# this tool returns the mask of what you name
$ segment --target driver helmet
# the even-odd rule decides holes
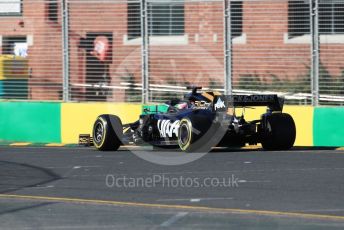
[[[179,102],[181,103],[177,103],[175,106],[175,108],[179,109],[180,110],[189,108],[188,107],[188,103],[186,102]]]

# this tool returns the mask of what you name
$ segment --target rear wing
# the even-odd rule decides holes
[[[223,111],[227,111],[229,107],[230,108],[235,107],[258,106],[266,106],[268,107],[270,111],[283,111],[284,99],[285,98],[279,97],[276,95],[218,95],[220,96],[215,96],[213,102],[213,110],[218,112]]]

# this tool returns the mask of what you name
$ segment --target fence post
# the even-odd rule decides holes
[[[148,50],[149,44],[148,24],[147,9],[147,0],[141,0],[140,8],[141,14],[141,32],[142,42],[141,46],[142,64],[142,103],[146,104],[149,100],[149,64],[148,66],[149,56]]]
[[[69,17],[69,12],[68,14],[69,9],[68,0],[62,0],[61,5],[62,11],[61,9],[62,19],[62,51],[63,55],[62,56],[63,62],[62,66],[63,70],[63,101],[66,101],[65,102],[70,100],[69,83],[69,39],[68,41],[69,35]]]
[[[69,83],[69,39],[68,41],[69,35],[69,21],[68,4],[68,0],[62,0],[62,5],[61,3],[62,11],[62,46],[63,58],[62,56],[63,62],[63,101],[68,101],[70,100]]]
[[[232,41],[231,20],[231,6],[229,0],[224,0],[224,63],[225,67],[224,80],[224,91],[225,95],[231,95],[232,93]]]
[[[312,105],[314,106],[318,106],[319,104],[319,66],[320,60],[319,56],[320,52],[319,39],[319,0],[309,0],[311,1],[310,5],[311,21],[311,62],[311,81]]]

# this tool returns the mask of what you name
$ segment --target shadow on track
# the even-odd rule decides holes
[[[298,147],[294,147],[288,150],[275,150],[273,151],[265,150],[261,147],[254,148],[256,147],[248,148],[244,148],[236,147],[238,148],[233,147],[225,148],[213,148],[211,152],[209,153],[221,153],[240,152],[255,152],[259,151],[268,152],[275,152],[294,151],[310,151],[325,150],[332,151],[337,149],[339,147],[302,147],[296,146]]]

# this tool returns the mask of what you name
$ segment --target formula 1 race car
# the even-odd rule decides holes
[[[296,128],[293,118],[288,114],[282,112],[284,100],[276,95],[222,95],[216,92],[197,92],[202,87],[187,87],[192,91],[185,95],[183,99],[173,99],[165,103],[162,111],[161,106],[145,106],[143,113],[136,122],[128,124],[123,124],[118,116],[107,114],[99,115],[95,122],[93,129],[93,143],[96,148],[103,151],[110,150],[116,150],[122,145],[143,145],[147,144],[163,148],[170,147],[175,147],[186,152],[205,152],[210,151],[212,147],[219,146],[224,147],[252,145],[260,143],[265,150],[284,150],[289,149],[293,146],[296,135]],[[260,120],[246,121],[244,115],[236,116],[234,108],[248,107],[250,106],[267,106],[267,112],[261,115]]]

